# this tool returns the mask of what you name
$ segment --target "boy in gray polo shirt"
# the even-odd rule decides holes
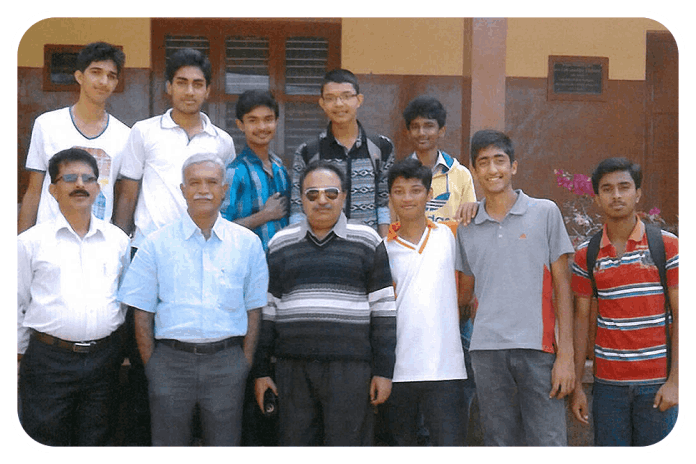
[[[531,198],[521,191],[512,189],[511,178],[518,171],[511,139],[501,132],[486,130],[473,134],[471,150],[473,172],[485,196],[471,225],[460,225],[457,232],[457,269],[459,273],[460,305],[469,303],[475,293],[479,303],[475,318],[470,350],[476,383],[485,445],[538,446],[567,444],[564,397],[574,388],[572,325],[572,302],[567,254],[574,252],[558,207],[550,200]],[[554,331],[558,322],[558,341]]]

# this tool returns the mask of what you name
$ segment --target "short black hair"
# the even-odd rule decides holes
[[[495,130],[487,129],[483,130],[477,131],[472,138],[470,154],[472,166],[475,167],[475,161],[481,151],[492,146],[498,148],[508,155],[511,163],[515,161],[514,149],[512,141],[505,133]]]
[[[51,157],[48,164],[48,170],[52,184],[56,183],[59,175],[60,167],[62,165],[74,162],[80,162],[89,165],[94,170],[95,177],[99,178],[99,171],[96,159],[85,150],[78,148],[70,148],[58,152]]]
[[[345,173],[343,171],[340,166],[333,162],[326,160],[320,159],[310,162],[305,168],[300,177],[299,182],[301,193],[304,189],[304,179],[312,172],[318,170],[328,170],[333,172],[339,177],[342,192],[346,192],[348,190],[348,186]]]
[[[120,75],[125,62],[125,53],[118,48],[110,44],[103,42],[94,42],[87,45],[78,53],[76,61],[76,70],[83,72],[88,68],[91,63],[96,62],[109,60],[113,61],[117,69],[117,74]]]
[[[168,57],[166,61],[165,77],[168,82],[172,83],[176,72],[181,68],[187,66],[191,66],[199,68],[203,74],[206,81],[206,86],[211,85],[212,73],[212,67],[208,57],[198,50],[187,48],[178,50]]]
[[[241,94],[236,104],[235,112],[237,120],[243,121],[243,116],[250,112],[257,107],[264,106],[274,111],[275,117],[277,120],[279,116],[279,106],[277,102],[270,91],[264,90],[247,90]]]
[[[405,120],[406,128],[410,129],[410,124],[415,118],[420,117],[427,119],[433,119],[437,121],[440,129],[445,126],[447,113],[441,102],[435,98],[430,96],[419,96],[412,100],[406,107],[403,113],[403,116]]]
[[[426,166],[423,165],[421,161],[416,158],[409,157],[401,161],[394,163],[388,171],[388,190],[390,193],[393,184],[397,178],[402,177],[405,179],[419,179],[427,190],[430,190],[432,181],[432,170]]]
[[[599,183],[604,176],[611,173],[619,171],[625,171],[630,174],[634,182],[636,189],[641,188],[642,180],[642,170],[640,165],[629,160],[623,157],[612,157],[604,160],[600,162],[591,175],[591,179],[594,193],[599,194]]]
[[[322,80],[321,87],[321,91],[320,93],[323,97],[323,91],[326,84],[331,83],[350,83],[354,87],[356,94],[360,94],[359,86],[357,78],[351,71],[344,69],[335,69],[330,71],[325,74]]]

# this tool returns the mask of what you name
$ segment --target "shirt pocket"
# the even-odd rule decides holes
[[[233,268],[229,268],[225,267],[220,270],[218,274],[218,305],[222,310],[233,311],[244,307],[244,276],[237,270]]]

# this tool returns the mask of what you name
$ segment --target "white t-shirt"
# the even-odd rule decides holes
[[[202,113],[203,131],[189,138],[185,130],[175,123],[171,116],[171,109],[164,114],[137,122],[132,128],[121,163],[120,176],[134,180],[142,180],[141,187],[134,215],[136,230],[132,246],[137,247],[147,235],[176,220],[187,210],[186,203],[180,188],[182,181],[182,165],[189,156],[199,153],[217,153],[226,167],[235,157],[234,142],[228,133],[212,124],[206,114]]]
[[[55,219],[61,214],[57,202],[49,192],[48,188],[51,182],[48,167],[50,158],[58,152],[70,148],[82,148],[95,157],[99,170],[99,183],[103,197],[98,197],[93,206],[93,214],[98,218],[110,222],[113,210],[114,186],[119,170],[122,151],[128,138],[130,129],[115,117],[107,114],[108,119],[106,127],[102,133],[92,138],[85,137],[77,128],[73,121],[69,106],[40,115],[34,122],[25,168],[29,170],[44,172],[45,176],[37,213],[36,224]]]
[[[388,237],[384,239],[389,258],[390,266],[396,289],[397,329],[396,360],[392,382],[456,380],[467,378],[459,326],[455,271],[455,238],[449,226],[429,222],[418,244],[412,244],[402,239],[391,229]]]

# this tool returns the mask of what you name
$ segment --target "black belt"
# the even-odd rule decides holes
[[[88,353],[96,351],[109,343],[114,335],[117,331],[112,332],[109,336],[98,340],[73,342],[74,341],[68,341],[52,336],[48,334],[32,330],[31,337],[38,341],[48,345],[55,346],[62,349],[78,353]]]
[[[178,350],[200,355],[216,353],[232,346],[243,346],[244,337],[240,336],[232,337],[220,341],[207,343],[194,343],[184,342],[173,339],[157,339],[156,341]]]

